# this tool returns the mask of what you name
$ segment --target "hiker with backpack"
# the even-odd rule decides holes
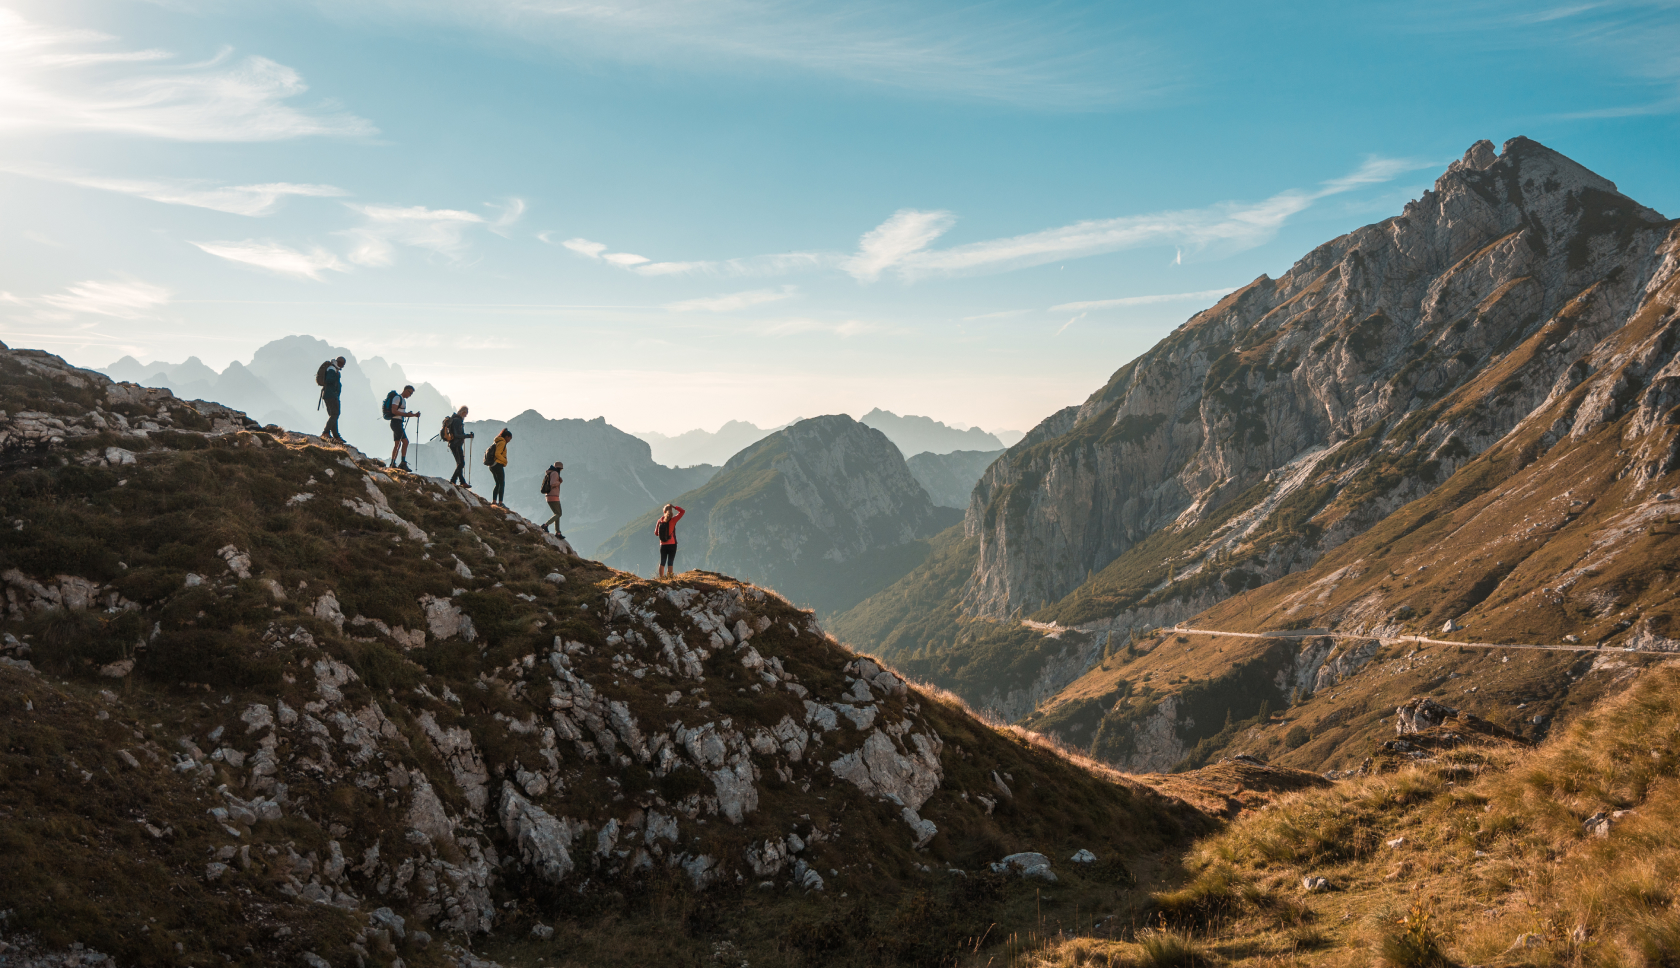
[[[408,418],[421,416],[418,411],[407,411],[405,401],[414,394],[415,389],[411,384],[399,391],[389,391],[382,404],[382,416],[389,421],[392,430],[394,443],[390,466],[405,471],[410,470],[406,457],[409,441],[406,430],[406,422]]]
[[[507,447],[513,436],[510,429],[503,428],[486,451],[484,463],[490,469],[495,482],[491,503],[492,507],[505,508],[503,501],[505,494],[505,472],[508,459]]]
[[[676,523],[687,513],[680,507],[669,503],[664,506],[662,513],[655,526],[655,532],[660,544],[659,568],[656,577],[661,579],[674,578],[674,564],[677,547],[677,541],[675,529]]]
[[[464,472],[466,460],[463,450],[466,441],[475,435],[464,431],[464,421],[470,409],[463,404],[456,413],[445,418],[439,435],[448,446],[455,461],[455,468],[450,478],[450,483],[470,488]]]
[[[560,487],[563,482],[561,475],[564,467],[563,462],[556,460],[544,474],[543,481],[540,491],[551,510],[551,517],[541,526],[544,531],[553,523],[555,536],[561,538],[565,537],[560,530],[561,507],[560,496]]]
[[[318,368],[316,376],[316,384],[322,388],[320,399],[324,404],[328,414],[328,420],[321,434],[322,439],[342,444],[346,442],[339,432],[338,425],[342,387],[342,379],[341,372],[346,363],[345,357],[341,356],[324,362]]]

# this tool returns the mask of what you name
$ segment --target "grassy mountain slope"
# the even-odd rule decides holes
[[[1136,768],[1168,768],[1204,743],[1203,756],[1239,749],[1308,769],[1345,765],[1368,741],[1399,697],[1428,693],[1489,719],[1532,732],[1534,717],[1565,718],[1645,659],[1617,654],[1524,652],[1380,643],[1382,636],[1425,635],[1451,641],[1620,647],[1667,652],[1680,650],[1680,611],[1672,581],[1680,571],[1680,514],[1675,382],[1680,275],[1671,268],[1659,274],[1638,313],[1580,360],[1578,381],[1562,385],[1516,431],[1475,458],[1430,494],[1405,506],[1307,569],[1224,601],[1186,622],[1190,627],[1243,632],[1324,627],[1358,639],[1262,640],[1172,634],[1109,647],[1110,657],[1033,715],[1027,724],[1074,738],[1106,759]],[[1262,699],[1275,711],[1294,701],[1285,721],[1256,721],[1251,729],[1225,730],[1224,702],[1237,723],[1257,715]],[[1173,698],[1172,727],[1166,731],[1161,704]],[[1308,526],[1339,513],[1332,501]],[[1534,343],[1551,338],[1550,326],[1533,336]]]
[[[1286,796],[1200,843],[1187,857],[1180,886],[1153,896],[1161,927],[1136,931],[1125,924],[1112,939],[1083,938],[1050,944],[1016,963],[1037,968],[1083,965],[1238,964],[1438,966],[1472,964],[1495,965],[1666,966],[1680,949],[1680,910],[1673,877],[1680,856],[1680,671],[1668,666],[1649,672],[1625,693],[1601,705],[1536,750],[1468,734],[1455,721],[1410,738],[1412,753],[1379,751],[1368,776]]]
[[[1128,886],[1209,820],[1192,805],[1067,759],[1024,735],[987,726],[947,697],[874,673],[781,597],[712,573],[652,584],[577,557],[518,516],[495,511],[435,478],[391,472],[300,436],[256,431],[242,415],[79,371],[44,353],[0,348],[0,809],[3,956],[66,958],[77,944],[130,965],[257,963],[473,964],[457,945],[512,964],[701,962],[722,952],[761,964],[947,964],[964,951],[986,953],[1045,914],[1067,920],[1121,909],[1140,896]],[[1021,849],[1048,853],[1060,878],[1054,898],[987,865]],[[1104,860],[1088,868],[1065,860],[1083,847]]]

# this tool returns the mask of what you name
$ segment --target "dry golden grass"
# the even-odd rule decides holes
[[[1333,788],[1288,794],[1199,843],[1186,858],[1179,885],[1154,894],[1155,914],[1166,927],[1195,932],[1199,964],[1337,966],[1385,964],[1400,968],[1458,964],[1661,968],[1680,962],[1680,666],[1672,662],[1645,674],[1622,695],[1606,701],[1545,744],[1529,751],[1506,743],[1457,750],[1396,772],[1337,783]],[[1152,964],[1135,937],[1122,940],[1082,939],[1051,944],[1018,960],[1019,965]],[[1310,893],[1301,883],[1304,877],[1325,877],[1326,889]],[[1587,821],[1610,816],[1607,835],[1599,836]],[[1459,768],[1473,762],[1480,766],[1479,778]]]

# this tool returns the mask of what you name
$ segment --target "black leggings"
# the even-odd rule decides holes
[[[503,503],[505,488],[505,468],[502,464],[493,463],[489,466],[495,481],[495,486],[493,490],[492,503],[499,504]]]
[[[455,469],[450,478],[450,483],[466,484],[465,469],[466,458],[463,452],[463,443],[459,441],[453,441],[449,443],[449,448],[456,464]]]
[[[660,545],[660,567],[674,567],[674,564],[677,548],[676,543]]]

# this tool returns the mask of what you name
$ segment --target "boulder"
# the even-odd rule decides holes
[[[1458,716],[1459,710],[1445,705],[1427,697],[1416,697],[1396,708],[1396,735],[1421,732]]]

